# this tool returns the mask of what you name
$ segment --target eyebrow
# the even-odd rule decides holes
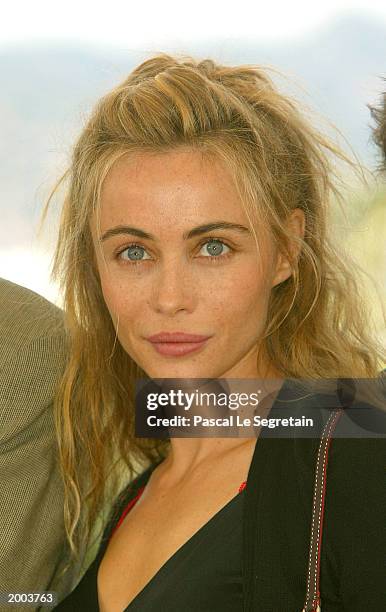
[[[187,240],[214,230],[233,230],[243,234],[251,235],[250,229],[243,225],[222,221],[214,222],[198,226],[183,234],[183,239]],[[126,234],[134,235],[138,237],[155,241],[157,237],[145,231],[135,227],[124,225],[119,225],[108,230],[101,236],[101,242],[105,241],[109,238],[117,235]]]

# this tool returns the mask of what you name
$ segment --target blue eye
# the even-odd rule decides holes
[[[132,244],[119,253],[119,257],[124,260],[134,263],[144,261],[142,255],[146,252],[144,248],[136,244]],[[128,257],[123,257],[123,253],[127,253]]]
[[[221,258],[229,254],[231,248],[222,241],[217,239],[209,239],[202,244],[202,248],[208,245],[209,259],[216,259]],[[228,253],[224,253],[224,247],[228,248]]]

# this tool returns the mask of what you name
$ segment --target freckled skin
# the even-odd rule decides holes
[[[219,161],[203,160],[198,151],[176,150],[168,153],[125,156],[114,165],[107,176],[102,189],[99,228],[95,217],[90,221],[103,294],[122,346],[151,378],[221,378],[258,378],[262,373],[256,370],[256,356],[260,338],[265,328],[270,289],[290,276],[291,269],[286,259],[276,251],[270,239],[256,232],[263,245],[261,256],[257,250],[253,236],[229,230],[215,230],[188,240],[183,239],[183,233],[199,225],[222,220],[250,227],[229,173]],[[181,357],[161,356],[144,337],[162,331],[181,331],[213,336],[199,351]],[[155,235],[155,241],[121,233],[100,243],[100,237],[108,230],[119,225],[130,225]],[[303,213],[297,208],[292,215],[299,232],[303,223]],[[268,375],[276,376],[275,368],[267,363]],[[127,250],[131,243],[143,248]],[[223,243],[207,242],[214,236]],[[138,254],[142,262],[135,266],[130,261],[138,262]]]

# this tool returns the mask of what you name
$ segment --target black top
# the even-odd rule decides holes
[[[183,610],[189,612],[229,612],[243,612],[242,547],[242,514],[244,490],[238,493],[173,554],[126,608],[124,612],[179,612]],[[90,612],[98,612],[97,573],[107,546],[108,539],[117,521],[113,520],[110,524],[96,558],[74,591],[54,609],[63,612],[73,612],[79,610]],[[144,480],[148,480],[154,465],[142,475],[141,480],[137,479],[131,484],[142,493]],[[142,487],[138,487],[138,482],[142,482]],[[123,508],[121,503],[118,510]],[[116,511],[115,517],[120,514]]]
[[[167,562],[127,609],[131,612],[166,609],[170,612],[178,612],[189,605],[174,597],[187,595],[186,599],[196,611],[205,610],[203,598],[214,596],[209,609],[213,611],[229,609],[247,612],[301,612],[305,601],[316,459],[318,454],[320,437],[301,438],[294,428],[286,438],[275,437],[271,429],[262,429],[255,446],[245,489],[232,500]],[[329,452],[320,570],[321,612],[386,612],[386,438],[365,436],[358,438],[338,437],[358,423],[362,414],[345,410],[336,427]],[[313,418],[320,434],[332,408],[341,407],[341,398],[318,393],[300,396],[289,380],[284,383],[270,411],[269,417],[288,417],[290,407],[292,416]],[[106,540],[124,508],[150,477],[150,468],[131,484],[106,530],[96,560],[74,592],[58,606],[56,610],[96,610],[96,571],[107,544]],[[240,554],[241,558],[242,604],[240,599]],[[231,568],[225,571],[225,563]]]

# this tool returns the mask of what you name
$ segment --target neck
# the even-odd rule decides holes
[[[240,429],[234,429],[236,437],[170,437],[171,446],[167,457],[162,463],[163,475],[167,474],[168,480],[175,482],[181,481],[195,470],[202,469],[229,454],[254,445],[261,429],[253,426],[249,431],[240,433]],[[238,380],[232,379],[226,380],[225,388],[229,388],[228,393],[246,394],[255,393],[260,389],[258,406],[254,405],[241,406],[234,410],[230,411],[242,417],[247,416],[253,420],[253,411],[262,418],[266,418],[283,384],[283,378],[269,379],[250,379]],[[196,407],[196,414],[200,413],[200,407]],[[199,390],[205,392],[204,384]],[[221,427],[216,430],[221,432]]]

